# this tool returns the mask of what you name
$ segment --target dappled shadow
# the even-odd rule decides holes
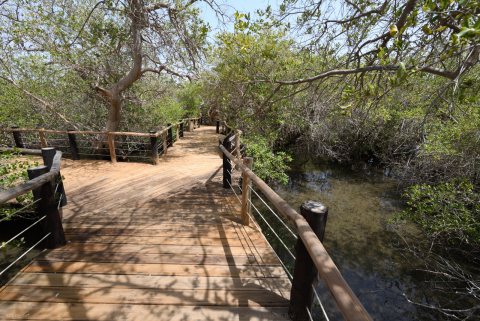
[[[259,231],[254,228],[241,226],[239,218],[239,206],[231,191],[221,188],[221,161],[216,153],[216,137],[208,127],[202,134],[190,133],[193,143],[177,144],[161,165],[125,164],[109,166],[90,161],[80,177],[73,177],[66,167],[66,187],[70,202],[65,210],[64,221],[68,244],[61,248],[47,252],[35,260],[0,293],[0,316],[14,315],[18,318],[103,320],[287,320],[287,309],[290,284],[274,253]],[[211,143],[214,147],[194,147],[199,140],[204,144]],[[81,167],[72,172],[79,175]]]

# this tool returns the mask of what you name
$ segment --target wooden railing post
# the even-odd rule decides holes
[[[50,232],[50,236],[45,240],[45,247],[52,249],[65,245],[66,241],[61,219],[61,215],[55,198],[55,182],[53,180],[45,183],[38,188],[33,190],[34,200],[38,202],[38,206],[37,209],[40,216],[46,215],[46,217],[43,223],[43,229],[46,234]],[[42,175],[49,171],[47,166],[39,166],[41,167],[32,168],[27,170],[29,179],[33,179]]]
[[[115,164],[117,160],[116,158],[115,143],[114,138],[114,134],[113,134],[109,132],[107,135],[107,139],[108,143],[110,158],[112,163]]]
[[[181,138],[184,137],[184,120],[181,120],[180,125],[179,123],[180,128],[179,130],[179,134]]]
[[[158,165],[159,161],[159,157],[158,150],[159,148],[158,137],[155,135],[156,131],[151,131],[149,132],[153,135],[150,137],[151,153],[152,161],[154,165]]]
[[[42,158],[45,166],[47,166],[49,170],[53,164],[53,160],[56,153],[56,149],[53,147],[48,147],[46,148],[42,148],[41,150],[42,154]]]
[[[173,128],[170,123],[166,125],[170,128],[168,128],[168,140],[167,138],[168,142],[167,147],[172,147],[173,145]]]
[[[80,160],[78,148],[76,140],[75,134],[70,132],[67,133],[68,137],[69,145],[73,161],[74,160]]]
[[[237,130],[235,134],[235,154],[237,159],[240,160],[241,158],[241,136],[242,132],[239,130]]]
[[[232,165],[229,158],[228,157],[225,153],[221,153],[223,154],[223,187],[226,188],[230,188],[231,186],[231,179]],[[233,146],[232,140],[235,138],[231,135],[225,137],[222,143],[223,147],[228,151],[231,152],[233,148],[232,144]]]
[[[175,141],[178,141],[179,137],[179,126],[178,122],[175,126],[176,128],[176,132]]]
[[[251,186],[251,182],[249,176],[244,172],[242,172],[242,203],[241,214],[242,224],[248,226],[250,222],[251,208],[251,192],[250,190]],[[251,169],[253,164],[253,157],[246,157],[243,159],[243,163],[247,168]]]
[[[232,167],[230,161],[226,155],[224,153],[223,155],[223,187],[226,188],[230,188],[231,182],[231,173]]]
[[[193,121],[192,119],[188,119],[188,131],[191,132],[194,130]]]
[[[44,128],[40,128],[38,132],[39,133],[40,143],[42,148],[46,148],[48,146],[45,135],[45,130]]]
[[[162,151],[162,155],[166,155],[167,154],[168,146],[168,134],[166,131],[162,134],[163,138]]]
[[[21,148],[25,148],[22,137],[21,132],[17,131],[13,131],[12,134],[14,139],[15,145],[16,147]],[[16,126],[13,126],[10,128],[14,129],[18,129],[20,127]]]
[[[318,280],[318,272],[314,264],[301,239],[299,238],[295,246],[296,254],[296,258],[293,276],[290,299],[289,315],[293,321],[305,321],[309,320],[309,315],[307,311],[311,311],[314,297],[314,288]],[[301,204],[300,213],[306,220],[321,242],[323,242],[328,214],[328,208],[321,203],[314,201],[308,201]]]
[[[216,122],[216,133],[219,134],[220,132],[220,122],[218,119]]]
[[[42,156],[42,157],[45,167],[46,165],[49,171],[53,165],[53,161],[56,154],[56,149],[52,147],[41,148]],[[62,194],[61,205],[62,207],[67,205],[67,199],[63,183],[62,177],[60,171],[59,173],[59,186],[57,191],[61,196]]]

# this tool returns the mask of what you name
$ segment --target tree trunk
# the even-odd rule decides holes
[[[112,93],[111,99],[109,99],[109,103],[110,103],[106,128],[107,131],[117,131],[119,127],[121,118],[121,97],[119,93]]]

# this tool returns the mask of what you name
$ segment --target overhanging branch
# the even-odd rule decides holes
[[[311,77],[293,80],[284,80],[272,81],[275,83],[285,85],[293,85],[312,82],[329,77],[342,75],[357,74],[366,72],[379,71],[397,71],[400,67],[396,65],[388,65],[382,66],[376,65],[374,66],[369,66],[352,69],[340,69],[330,70]],[[431,67],[419,67],[411,66],[404,69],[409,70],[415,70],[432,74],[446,78],[452,80],[456,79],[460,74],[460,70],[454,71],[442,70]],[[267,80],[261,82],[272,82]]]

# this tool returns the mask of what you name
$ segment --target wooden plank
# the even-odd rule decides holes
[[[197,233],[209,233],[213,232],[224,231],[228,234],[233,234],[237,233],[236,225],[242,227],[241,225],[236,223],[228,224],[197,224],[195,225],[183,223],[177,224],[159,224],[152,222],[148,225],[142,226],[142,229],[155,229],[157,233],[162,233],[168,231],[176,232],[189,231]],[[64,230],[79,228],[93,230],[97,230],[105,228],[121,228],[122,230],[127,229],[140,229],[130,224],[118,223],[110,221],[112,222],[99,224],[97,223],[83,223],[79,226],[69,223],[64,223]],[[261,232],[253,228],[245,227],[249,234],[261,234]]]
[[[220,255],[228,253],[231,255],[240,255],[253,254],[248,247],[232,247],[199,245],[189,246],[174,244],[176,245],[160,245],[126,244],[110,243],[112,244],[96,243],[70,243],[65,246],[55,251],[58,252],[107,252],[107,251],[119,253],[158,254],[199,254]],[[256,254],[261,255],[274,255],[272,249],[268,247],[259,248]]]
[[[192,231],[186,229],[182,230],[169,230],[157,229],[156,226],[149,226],[152,228],[138,228],[135,225],[130,228],[130,226],[122,228],[121,227],[107,228],[102,227],[100,228],[83,227],[73,228],[66,228],[64,233],[71,234],[79,234],[85,236],[99,236],[103,235],[120,236],[120,235],[127,236],[155,236],[179,238],[201,238],[206,239],[210,238],[233,239],[237,239],[242,236],[238,234],[230,229],[226,231],[219,227],[216,232],[215,230],[204,232],[193,229]],[[262,238],[261,233],[251,233],[250,239],[255,240],[261,240]]]
[[[236,265],[234,269],[227,265],[211,265],[207,264],[197,265],[157,264],[110,263],[92,262],[62,262],[34,261],[23,270],[27,273],[68,273],[91,274],[114,274],[123,275],[146,274],[150,275],[191,276],[250,277],[287,277],[282,267],[277,265],[267,266],[269,265]]]
[[[96,243],[111,243],[134,244],[141,244],[172,245],[176,245],[180,244],[185,245],[205,245],[233,247],[238,246],[243,246],[243,241],[239,238],[233,238],[229,239],[221,238],[205,237],[201,236],[197,237],[186,237],[184,238],[178,237],[148,236],[150,235],[142,236],[137,236],[125,234],[119,235],[93,235],[71,234],[66,233],[66,239],[73,242]],[[268,246],[265,242],[262,246]]]
[[[90,287],[99,288],[103,287],[110,288],[164,289],[177,290],[191,290],[195,289],[210,290],[219,290],[223,289],[230,290],[266,290],[271,291],[288,299],[290,290],[290,282],[288,278],[255,278],[247,277],[243,278],[237,277],[191,276],[126,275],[102,274],[76,274],[54,273],[23,273],[10,282],[8,286],[45,286],[68,287]]]
[[[288,300],[268,290],[214,290],[206,289],[184,290],[156,289],[152,288],[146,289],[108,287],[110,288],[70,287],[38,286],[26,288],[23,286],[8,286],[1,292],[0,301],[52,302],[79,303],[103,303],[110,304],[114,303],[135,304],[172,305],[176,305],[180,306],[187,305],[216,306],[266,306],[270,307],[279,306],[288,306]]]
[[[284,321],[289,320],[286,307],[277,308],[253,307],[211,307],[189,306],[164,306],[121,304],[57,303],[31,302],[0,302],[0,317],[4,320],[23,320],[33,318],[36,320],[50,320],[54,315],[56,320],[109,321],[113,320],[134,321],[141,319],[143,321],[157,321],[161,320],[176,321],[183,321],[187,320],[198,321],[206,320],[253,321],[269,321],[273,320]]]
[[[103,251],[94,252],[84,251],[70,252],[54,251],[41,255],[36,260],[52,262],[58,261],[67,262],[75,261],[86,262],[99,262],[108,263],[113,262],[153,264],[165,263],[176,264],[192,264],[196,265],[203,264],[225,265],[246,264],[254,264],[257,262],[254,255],[215,255],[201,254],[197,255],[183,254],[141,254],[133,252],[129,253],[101,252]],[[280,264],[276,256],[272,255],[266,255],[262,258],[264,262],[272,265],[276,264]]]
[[[137,222],[132,218],[126,218],[124,219],[120,218],[117,220],[115,219],[116,223],[124,223],[124,225],[128,225],[128,223],[141,226],[145,225],[160,224],[166,224],[183,223],[187,220],[194,224],[211,224],[216,225],[220,223],[228,224],[233,221],[234,222],[239,222],[239,217],[232,215],[225,215],[221,216],[213,215],[209,216],[208,214],[202,215],[201,214],[195,215],[184,215],[180,214],[177,216],[172,215],[164,216],[160,216],[155,219],[153,223],[152,221],[148,222]],[[87,218],[83,220],[72,220],[67,223],[73,224],[92,223],[100,224],[104,224],[108,225],[109,222],[112,222],[113,218],[107,219],[98,219],[90,220]]]

